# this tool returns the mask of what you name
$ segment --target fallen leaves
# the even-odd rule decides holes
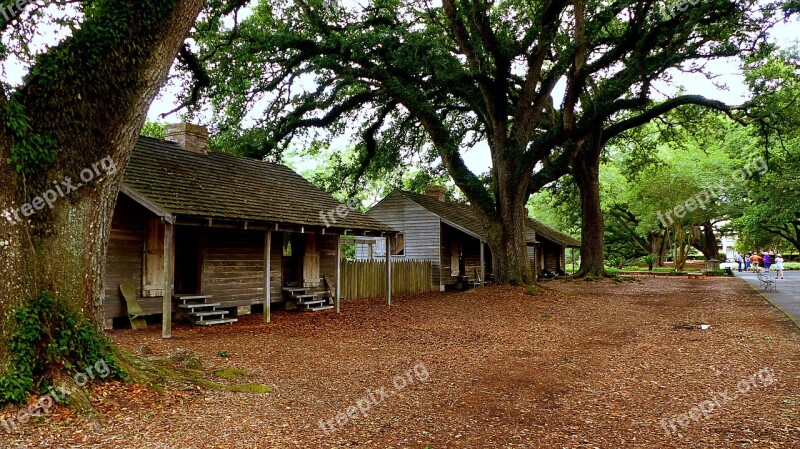
[[[61,407],[41,422],[31,423],[13,435],[0,433],[0,442],[23,441],[30,447],[154,448],[349,447],[380,448],[697,448],[800,448],[800,360],[800,338],[797,330],[742,282],[734,279],[712,279],[699,283],[676,278],[651,278],[625,284],[548,281],[534,297],[521,288],[497,287],[454,293],[395,297],[393,306],[385,306],[382,299],[344,301],[342,315],[273,312],[273,324],[264,325],[258,315],[244,316],[233,326],[205,328],[175,325],[172,340],[162,340],[156,327],[145,332],[111,331],[111,337],[124,349],[161,357],[183,350],[182,363],[194,366],[201,360],[210,382],[232,384],[243,382],[273,386],[274,392],[262,395],[169,384],[162,394],[141,386],[110,382],[94,385],[98,424]],[[735,389],[737,382],[766,366],[776,373],[777,383],[736,400],[705,419],[681,428],[678,436],[666,437],[658,421],[685,412],[714,392]],[[391,386],[392,379],[422,361],[430,372],[429,382],[413,384],[328,436],[318,427],[318,420],[331,418],[365,395],[365,390]]]

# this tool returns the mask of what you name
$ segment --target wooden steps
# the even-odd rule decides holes
[[[334,309],[334,305],[330,304],[329,299],[318,298],[317,294],[309,293],[310,288],[304,287],[284,287],[282,290],[287,301],[292,302],[302,311],[307,312],[316,312]]]
[[[179,301],[178,308],[186,310],[185,315],[193,324],[207,326],[212,325],[236,323],[239,320],[235,318],[225,318],[230,312],[226,310],[220,310],[216,308],[222,304],[207,301],[213,297],[210,295],[195,295],[174,295],[174,298]]]

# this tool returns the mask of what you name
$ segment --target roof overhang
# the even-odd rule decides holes
[[[328,227],[317,225],[308,225],[291,223],[273,222],[241,218],[194,216],[183,215],[179,218],[142,194],[131,188],[123,183],[120,188],[120,192],[124,194],[143,207],[157,216],[172,224],[187,226],[197,226],[228,229],[234,229],[255,230],[322,234],[356,236],[369,236],[373,237],[394,236],[400,232],[393,230]]]
[[[448,225],[479,240],[482,242],[486,242],[485,238],[465,228],[454,223],[439,216],[440,220],[444,223]]]
[[[175,223],[175,218],[173,214],[167,211],[157,204],[148,199],[146,196],[141,194],[123,183],[120,187],[120,192],[124,194],[140,205],[156,215],[162,218],[166,221],[173,224]]]

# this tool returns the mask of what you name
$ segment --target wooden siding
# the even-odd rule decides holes
[[[459,262],[462,275],[474,277],[475,271],[480,272],[480,245],[479,240],[469,235],[446,224],[442,224],[442,228],[440,240],[441,244],[440,248],[441,260],[446,261],[441,268],[440,274],[442,285],[452,285],[457,283],[459,277],[451,275],[451,267],[452,243],[455,239],[461,242],[461,256]],[[485,261],[489,260],[489,252],[488,245],[485,249]],[[486,263],[486,274],[490,273],[490,264]]]
[[[480,241],[465,235],[463,246],[463,249],[465,272],[464,274],[477,279],[480,275]],[[485,268],[487,275],[491,272],[489,261],[490,260],[488,246],[484,250]]]
[[[405,259],[410,260],[430,260],[432,264],[431,289],[438,291],[441,280],[440,275],[441,266],[440,251],[440,221],[437,216],[410,200],[399,194],[392,193],[366,213],[371,217],[376,219],[390,226],[405,235],[405,256],[395,258],[395,260]],[[366,244],[357,244],[357,257],[361,260],[366,259],[367,253]]]
[[[202,287],[200,291],[204,294],[213,295],[213,301],[222,303],[221,307],[263,303],[265,296],[265,285],[264,232],[241,232],[215,229],[210,231],[203,257]]]
[[[337,247],[337,237],[332,235],[317,235],[317,248],[319,256],[319,277],[326,277],[330,285],[332,295],[335,295],[336,289]],[[320,291],[324,290],[324,284],[323,282],[317,290]]]
[[[142,298],[142,278],[146,219],[150,214],[143,208],[124,195],[120,194],[114,211],[107,253],[105,283],[104,315],[106,319],[127,316],[127,307],[119,291],[120,284],[124,282],[132,282],[136,288],[137,299],[146,314],[162,313],[162,298]]]
[[[274,303],[283,301],[282,294],[282,260],[284,237],[282,232],[272,232],[271,242],[270,279],[271,303]],[[266,270],[266,259],[263,260],[263,270]],[[264,303],[266,297],[261,297],[261,303]],[[265,237],[261,238],[265,241]]]
[[[556,272],[564,270],[564,248],[559,245],[545,241],[541,245],[543,254],[544,262],[543,268],[549,271]]]

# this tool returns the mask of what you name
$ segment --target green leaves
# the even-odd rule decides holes
[[[18,173],[33,173],[43,169],[52,164],[58,151],[57,145],[54,139],[47,134],[35,133],[25,113],[24,106],[12,97],[7,103],[3,116],[3,124],[8,132],[15,139],[11,151],[11,156],[7,158],[6,163],[13,165]]]
[[[14,315],[15,320],[13,333],[9,339],[11,358],[10,370],[0,377],[0,405],[7,403],[23,403],[36,387],[46,385],[48,379],[39,377],[46,374],[49,364],[64,367],[67,371],[82,370],[103,358],[116,378],[125,378],[125,373],[118,364],[112,343],[101,333],[95,330],[87,319],[78,319],[78,314],[56,299],[51,292],[43,292],[40,296],[30,299],[24,306],[17,309]]]

